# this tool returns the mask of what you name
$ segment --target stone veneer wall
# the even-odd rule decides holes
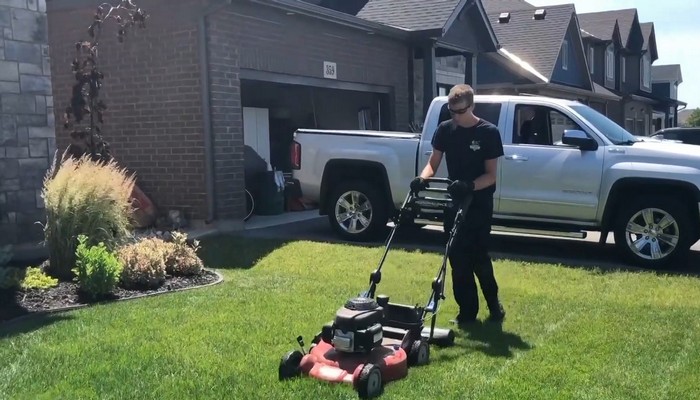
[[[41,191],[43,180],[55,150],[55,128],[47,30],[46,5],[45,0],[0,0],[0,215],[0,244],[38,243],[42,238],[42,229],[35,222],[44,220],[43,205]]]

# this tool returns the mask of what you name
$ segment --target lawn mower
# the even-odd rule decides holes
[[[447,242],[441,266],[432,283],[432,291],[426,306],[413,306],[390,302],[389,295],[374,295],[381,280],[381,271],[397,229],[404,223],[413,222],[415,217],[427,210],[446,212],[453,202],[445,188],[431,188],[431,184],[439,183],[449,185],[452,181],[442,178],[432,178],[427,180],[429,187],[422,192],[442,193],[441,197],[420,196],[412,191],[408,193],[400,210],[385,244],[385,250],[377,268],[370,275],[369,289],[350,299],[337,310],[334,320],[324,325],[322,329],[314,338],[308,351],[304,350],[303,336],[296,337],[301,350],[293,350],[283,356],[279,365],[279,379],[284,380],[303,375],[329,382],[352,384],[361,398],[373,398],[381,393],[386,383],[404,378],[408,373],[408,367],[424,365],[429,362],[430,345],[451,346],[454,342],[454,330],[435,327],[440,300],[445,299],[444,291],[448,254],[454,238],[461,224],[464,215],[471,202],[471,197],[464,199],[457,211]],[[425,326],[428,313],[432,314],[429,327]]]

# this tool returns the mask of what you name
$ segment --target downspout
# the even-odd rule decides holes
[[[198,26],[199,34],[199,58],[201,85],[200,86],[201,92],[202,110],[204,129],[205,159],[206,193],[207,191],[207,215],[206,224],[212,223],[216,217],[215,190],[214,146],[213,133],[211,119],[210,90],[209,83],[209,64],[207,40],[206,19],[209,15],[231,4],[231,0],[225,0],[209,7],[199,16]]]

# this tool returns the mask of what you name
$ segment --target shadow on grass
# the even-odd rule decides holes
[[[454,347],[464,349],[467,353],[480,352],[488,356],[496,358],[511,358],[515,357],[514,350],[532,350],[533,346],[527,342],[519,335],[512,332],[504,331],[501,323],[476,320],[476,322],[469,324],[465,324],[459,327],[452,327],[455,332],[455,342]],[[459,359],[465,356],[460,352],[449,352],[440,354],[437,358],[442,362]]]
[[[43,328],[57,322],[73,319],[71,316],[63,314],[33,314],[21,319],[11,321],[8,323],[4,323],[0,322],[0,340],[32,332]]]
[[[235,235],[219,235],[203,238],[200,242],[201,249],[198,254],[207,268],[220,269],[250,269],[262,258],[282,247],[290,241],[282,239],[268,238],[252,238]]]

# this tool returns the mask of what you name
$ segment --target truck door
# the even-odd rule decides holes
[[[514,112],[508,116],[512,119],[512,130],[505,133],[512,136],[512,140],[504,141],[504,158],[501,164],[500,201],[498,215],[509,216],[554,218],[566,221],[594,221],[598,210],[599,194],[601,184],[604,152],[602,146],[594,151],[584,151],[578,148],[561,144],[564,130],[581,130],[592,136],[564,111],[554,107],[526,104],[514,104]]]

